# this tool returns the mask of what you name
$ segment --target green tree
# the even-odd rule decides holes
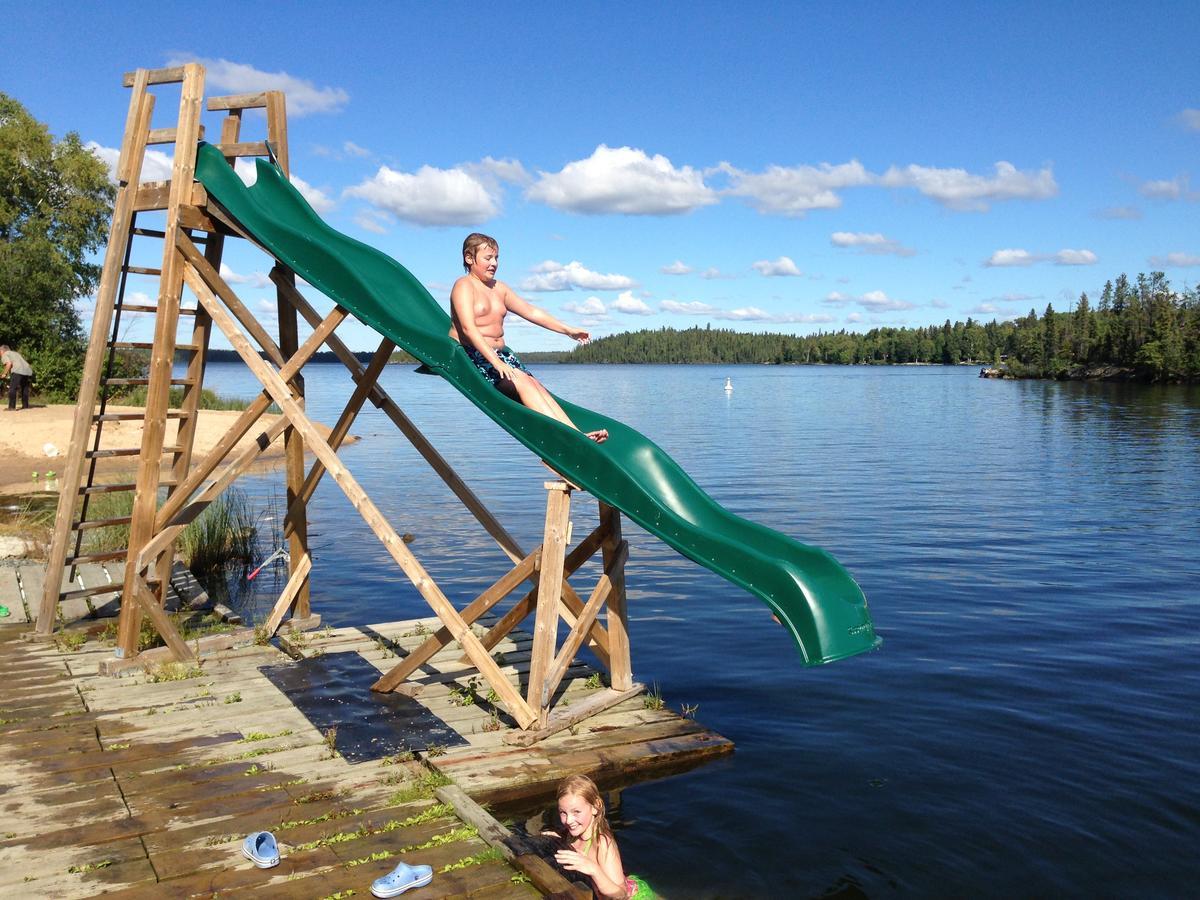
[[[101,269],[91,258],[106,238],[115,190],[108,178],[106,166],[81,144],[78,134],[70,133],[58,141],[19,102],[0,91],[0,341],[18,349],[33,364],[36,385],[40,394],[67,399],[77,394],[85,341],[73,301],[94,291]]]

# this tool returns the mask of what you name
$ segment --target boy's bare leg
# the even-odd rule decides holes
[[[557,420],[577,430],[581,430],[569,417],[549,392],[534,378],[519,371],[514,374],[513,383],[522,404],[534,410]],[[608,436],[607,429],[587,433],[587,437],[599,443],[604,442]]]

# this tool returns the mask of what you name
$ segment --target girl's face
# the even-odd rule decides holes
[[[576,794],[566,794],[558,800],[559,817],[561,822],[573,839],[583,838],[589,834],[599,810],[590,805],[580,796]]]

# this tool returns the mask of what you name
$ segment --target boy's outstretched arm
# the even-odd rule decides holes
[[[545,310],[530,303],[519,296],[505,284],[502,291],[501,295],[507,309],[517,315],[535,324],[552,331],[566,335],[581,343],[587,343],[590,339],[590,333],[584,329],[568,325],[562,322]]]

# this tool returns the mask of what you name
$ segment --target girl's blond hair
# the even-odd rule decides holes
[[[583,775],[572,775],[565,778],[559,783],[556,794],[556,801],[568,795],[578,796],[590,806],[597,810],[594,820],[593,838],[597,835],[601,835],[611,842],[614,838],[606,817],[606,807],[597,786],[591,778]]]
[[[465,271],[470,272],[470,265],[467,260],[469,256],[473,261],[477,250],[480,246],[489,246],[499,254],[499,248],[497,240],[491,236],[481,233],[470,233],[464,241],[462,250],[463,258],[463,266]]]

